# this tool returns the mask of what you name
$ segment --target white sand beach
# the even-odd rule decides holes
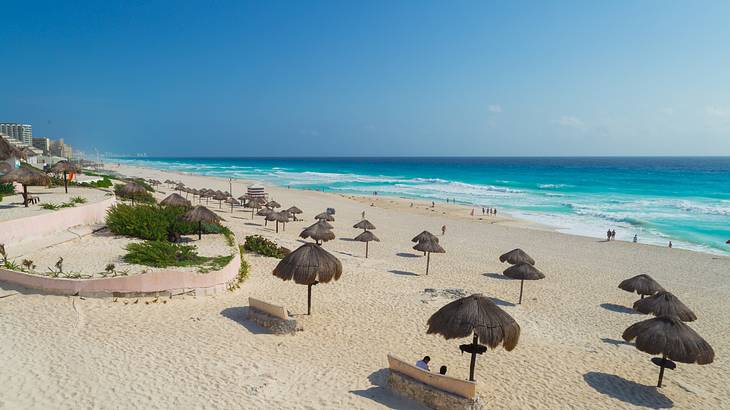
[[[470,217],[467,207],[430,203],[383,197],[377,199],[272,187],[265,188],[285,208],[295,205],[303,210],[303,221],[290,223],[277,234],[251,213],[210,204],[242,242],[245,235],[260,234],[292,250],[300,245],[299,232],[327,207],[336,208],[335,239],[322,245],[343,262],[343,275],[339,281],[313,287],[313,314],[306,317],[306,287],[283,281],[270,274],[279,260],[246,254],[253,270],[240,289],[216,296],[178,296],[161,303],[124,303],[120,300],[38,295],[0,282],[0,409],[35,408],[216,408],[329,409],[422,408],[417,403],[396,397],[385,388],[388,352],[413,362],[430,354],[433,368],[447,364],[451,376],[467,379],[469,360],[457,347],[466,341],[425,334],[428,317],[452,299],[427,289],[461,289],[465,294],[482,293],[492,298],[521,325],[520,342],[513,351],[491,350],[477,359],[478,394],[490,409],[573,409],[640,408],[719,409],[730,407],[730,339],[730,286],[730,258],[676,249],[567,235],[501,215],[497,218]],[[698,320],[688,324],[712,345],[717,356],[711,365],[682,364],[665,375],[664,388],[654,388],[659,369],[648,361],[651,356],[623,343],[620,335],[629,325],[648,318],[629,309],[638,296],[617,289],[618,282],[640,273],[648,273],[697,313]],[[286,306],[305,329],[292,336],[273,336],[244,318],[249,296]],[[507,265],[500,263],[497,256],[518,246],[529,253],[547,278],[526,283],[523,304],[516,305],[520,284],[501,275]],[[181,180],[189,187],[228,190],[229,180],[124,166],[113,170],[128,176]],[[425,229],[437,234],[447,253],[432,255],[429,275],[424,275],[426,259],[412,248],[411,238]],[[84,250],[69,260],[85,268],[98,255],[117,252],[120,245],[107,241],[73,247]],[[370,243],[369,258],[364,260],[364,244],[350,240],[361,231],[353,228],[364,210],[381,242]],[[233,195],[243,195],[247,181],[233,181]],[[447,233],[441,237],[440,226],[447,225]],[[219,255],[217,244],[207,252]],[[171,191],[161,188],[160,199]]]

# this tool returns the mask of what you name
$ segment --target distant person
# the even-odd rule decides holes
[[[432,203],[431,207],[434,208],[435,207],[435,203],[433,200]]]
[[[424,370],[429,371],[430,371],[430,369],[428,365],[431,359],[429,356],[425,356],[423,359],[416,362],[415,366]]]
[[[485,209],[486,208],[482,207],[482,214],[485,215]]]
[[[472,216],[473,218],[474,214],[474,208],[472,208],[470,212],[470,216]]]
[[[633,238],[633,243],[637,243],[638,242],[638,238],[636,234],[635,234]]]
[[[446,375],[447,371],[447,367],[448,366],[442,365],[439,370],[439,374],[442,375]]]
[[[495,207],[493,210],[494,215],[496,216],[497,214],[497,210]]]
[[[442,232],[442,236],[444,236],[446,231],[446,225],[443,225],[441,228]]]
[[[612,240],[615,240],[616,236],[616,233],[615,228],[612,232]]]
[[[365,219],[365,211],[363,210],[361,214],[361,218],[364,219]]]
[[[610,241],[611,239],[612,234],[610,229],[608,229],[606,235],[607,233],[607,241]]]
[[[671,248],[673,247],[672,241],[669,241],[668,247]]]
[[[413,207],[414,205],[412,201],[410,204],[410,207]]]

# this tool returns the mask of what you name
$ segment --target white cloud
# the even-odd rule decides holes
[[[706,108],[706,112],[709,116],[722,119],[730,119],[730,109],[724,107],[716,106],[707,106]]]
[[[565,127],[577,129],[581,129],[585,128],[585,123],[577,117],[573,116],[562,116],[558,119],[552,121],[553,123],[563,127]]]
[[[501,105],[497,104],[492,104],[488,106],[488,111],[491,113],[500,113],[502,112],[502,108]]]

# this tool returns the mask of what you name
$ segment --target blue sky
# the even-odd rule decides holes
[[[35,136],[63,137],[76,146],[121,152],[146,152],[152,155],[261,156],[338,155],[730,155],[730,1],[543,2],[389,1],[286,2],[282,1],[141,2],[137,1],[61,2],[3,1],[0,5],[0,48],[5,58],[0,66],[0,121],[32,122]]]

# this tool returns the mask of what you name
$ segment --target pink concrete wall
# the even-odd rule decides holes
[[[232,261],[221,270],[206,273],[171,271],[161,271],[122,277],[91,279],[70,279],[52,278],[28,274],[4,269],[0,269],[0,281],[8,282],[45,293],[65,295],[100,295],[118,293],[149,293],[170,291],[171,292],[210,288],[226,284],[235,279],[240,267],[240,254],[236,251]]]
[[[68,208],[32,216],[4,221],[0,222],[0,243],[9,244],[29,239],[36,238],[52,233],[62,231],[74,226],[96,224],[104,221],[107,209],[117,202],[113,196],[100,202]]]

